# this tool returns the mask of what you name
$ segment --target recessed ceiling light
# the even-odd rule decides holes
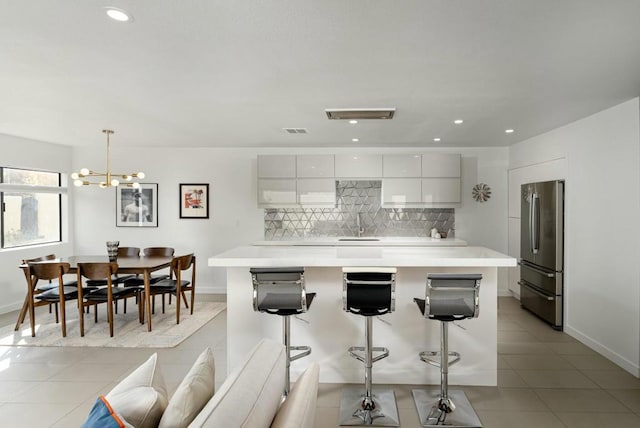
[[[122,9],[111,7],[106,7],[105,10],[107,15],[112,19],[121,22],[125,22],[132,21],[133,17],[126,11]]]
[[[359,138],[352,138],[352,142],[359,142],[360,141]]]
[[[514,129],[507,129],[506,128],[505,133],[508,133],[509,134],[514,132]]]
[[[454,119],[454,124],[461,124],[463,123],[463,119],[456,119],[455,121]]]
[[[359,122],[356,120],[349,120],[349,123],[352,124],[356,124]]]
[[[438,142],[441,141],[441,138],[437,137],[433,139],[434,142]]]

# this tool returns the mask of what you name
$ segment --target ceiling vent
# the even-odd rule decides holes
[[[326,109],[325,112],[328,118],[334,120],[382,119],[393,119],[395,112],[395,108],[361,108],[359,109]]]
[[[307,129],[303,128],[283,128],[285,132],[286,132],[289,134],[306,134],[308,133]]]

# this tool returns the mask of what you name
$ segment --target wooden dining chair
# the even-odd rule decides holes
[[[174,257],[175,249],[171,247],[147,247],[143,249],[143,255],[146,257]],[[136,287],[139,289],[143,289],[144,285],[144,278],[138,275],[134,276],[136,277],[131,278],[124,282],[126,287]],[[150,284],[154,284],[158,282],[169,278],[169,274],[164,274],[152,274],[150,277]],[[155,313],[155,297],[152,301],[152,312]],[[162,302],[163,314],[164,312],[165,304],[164,295],[162,297]],[[152,292],[152,297],[154,296]]]
[[[26,318],[27,313],[31,314],[30,309],[40,306],[49,306],[49,313],[52,313],[52,307],[55,308],[55,313],[56,323],[60,322],[59,321],[58,304],[34,299],[35,296],[51,289],[59,286],[57,278],[54,280],[40,281],[36,278],[29,278],[31,271],[26,268],[29,263],[33,263],[45,261],[51,261],[56,259],[55,253],[31,259],[23,259],[20,266],[24,271],[27,286],[32,291],[27,290],[25,298],[14,329],[16,331],[18,331]],[[65,281],[63,285],[70,286],[74,286],[78,283],[75,281]],[[35,320],[31,321],[32,331],[32,337],[35,337]]]
[[[143,255],[146,257],[173,257],[175,251],[174,248],[168,247],[148,247],[143,250]],[[144,286],[144,278],[137,275],[136,276],[125,281],[126,286]],[[155,274],[150,276],[150,283],[154,283],[169,277],[169,274]]]
[[[176,319],[178,325],[180,322],[180,303],[181,297],[186,300],[185,291],[190,291],[191,309],[193,315],[195,298],[196,266],[196,259],[193,253],[181,256],[174,257],[171,264],[171,271],[170,278],[163,280],[151,285],[150,290],[152,296],[159,294],[163,295],[167,294],[176,296]],[[186,276],[182,273],[191,269],[191,280],[182,279]],[[144,305],[144,298],[141,298],[142,305]],[[163,313],[164,311],[164,297],[163,299]]]
[[[138,247],[119,247],[118,249],[117,256],[120,257],[139,257],[140,255],[140,248]]]
[[[33,292],[30,293],[33,298],[37,299],[44,304],[54,303],[59,304],[60,310],[60,320],[62,332],[62,336],[66,338],[66,301],[77,299],[78,293],[78,288],[76,285],[70,286],[64,284],[63,275],[69,272],[70,267],[69,263],[52,262],[28,263],[29,286],[32,291],[35,283],[41,280],[48,281],[57,281],[58,287],[50,289],[33,296]],[[33,321],[35,304],[30,306],[30,316]],[[34,322],[32,322],[32,336],[35,336]],[[56,315],[56,324],[59,318]]]
[[[78,297],[82,304],[79,305],[80,333],[84,337],[84,307],[89,306],[94,306],[94,319],[96,323],[98,316],[97,311],[98,304],[103,303],[107,303],[107,317],[109,324],[110,337],[114,337],[114,304],[119,300],[129,297],[135,296],[136,290],[132,288],[122,287],[118,287],[112,281],[112,277],[117,273],[118,267],[117,263],[78,263],[77,271],[78,283],[81,285],[84,277],[87,281],[92,281],[103,280],[107,284],[85,294],[81,292]],[[139,316],[141,317],[140,311]]]
[[[140,247],[119,247],[117,254],[118,258],[129,257],[140,257]],[[135,278],[135,275],[127,275],[126,277],[118,276],[116,273],[116,278],[118,278],[115,283],[120,285],[120,283],[125,284],[127,280]],[[123,298],[123,312],[126,313],[127,309],[127,298]],[[115,307],[115,313],[118,314],[118,303],[116,300]],[[137,303],[138,298],[139,294],[136,289],[135,298]]]

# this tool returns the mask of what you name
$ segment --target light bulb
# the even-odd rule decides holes
[[[85,176],[89,175],[90,171],[90,170],[86,168],[82,168],[81,170],[80,168],[80,174],[81,176]]]
[[[132,180],[132,176],[130,175],[125,175],[124,174],[123,179],[127,181],[131,181]]]
[[[140,184],[138,182],[134,182],[132,185],[132,187],[138,189],[136,188],[140,188]]]
[[[138,172],[137,175],[138,178],[143,179],[145,178],[145,176],[144,172]]]
[[[111,182],[111,186],[114,186],[115,187],[119,185],[120,184],[119,180],[116,179],[112,179]]]
[[[130,14],[126,11],[125,10],[112,7],[108,7],[104,9],[106,13],[111,19],[121,22],[126,22],[131,20],[132,18]]]
[[[79,174],[76,172],[75,172],[71,174],[71,179],[76,180],[80,179],[79,178]]]
[[[83,185],[83,181],[79,179],[75,179],[73,183],[74,183],[74,186],[79,187]]]

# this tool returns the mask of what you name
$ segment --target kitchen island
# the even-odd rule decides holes
[[[374,365],[374,378],[376,383],[439,384],[439,370],[419,361],[419,351],[439,349],[439,322],[425,319],[413,301],[414,296],[424,298],[427,274],[440,272],[479,273],[483,275],[480,291],[480,316],[476,319],[464,320],[448,329],[450,349],[462,353],[462,360],[450,370],[450,384],[481,385],[497,385],[497,268],[516,266],[516,259],[483,247],[440,246],[436,247],[371,246],[242,246],[208,258],[209,267],[227,267],[227,367],[229,371],[263,336],[282,341],[282,322],[281,317],[254,312],[252,306],[252,287],[249,269],[253,267],[275,267],[300,266],[305,268],[306,290],[318,293],[308,312],[291,322],[292,345],[311,345],[312,355],[292,363],[291,375],[294,380],[310,362],[320,363],[320,382],[363,383],[363,369],[361,363],[348,356],[347,348],[364,344],[364,318],[342,310],[342,266],[398,267],[396,279],[396,312],[374,319],[373,346],[386,346],[390,351],[390,356]]]

